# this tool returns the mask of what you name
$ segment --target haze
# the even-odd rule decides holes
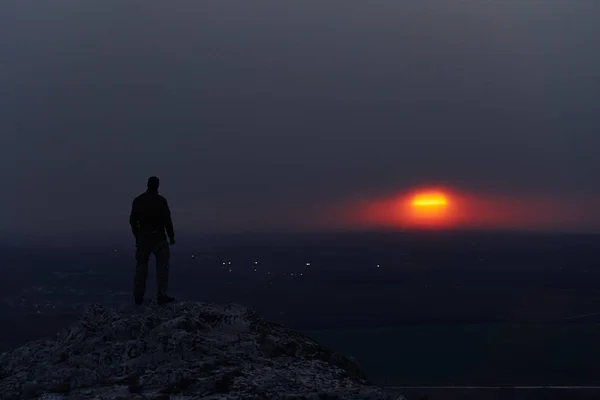
[[[187,1],[101,2],[4,0],[0,5],[0,156],[2,228],[7,232],[46,236],[76,232],[128,232],[127,217],[132,198],[143,190],[147,176],[157,174],[173,209],[176,229],[191,231],[301,230],[352,227],[354,216],[333,217],[335,210],[352,208],[355,203],[383,200],[420,185],[443,185],[505,207],[502,198],[524,205],[533,198],[552,206],[547,219],[566,204],[578,213],[546,225],[552,228],[600,228],[600,214],[595,209],[599,197],[600,93],[600,3],[589,1],[444,1],[440,0],[374,1]]]

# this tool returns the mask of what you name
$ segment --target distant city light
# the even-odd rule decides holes
[[[258,263],[258,261],[254,261],[254,264],[257,265]]]
[[[230,261],[227,263],[230,265],[233,263]]]
[[[379,268],[380,268],[380,265],[378,263],[376,267]]]
[[[306,266],[310,266],[311,264],[312,263],[308,262],[307,261]]]
[[[257,269],[255,267],[254,272],[257,272]]]
[[[303,273],[300,273],[300,276],[303,276]]]

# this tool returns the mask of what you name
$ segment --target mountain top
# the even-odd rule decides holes
[[[192,302],[180,302],[160,307],[153,304],[135,309],[121,310],[94,305],[87,309],[81,318],[49,340],[38,340],[0,355],[0,399],[87,399],[141,399],[153,400],[224,399],[230,400],[275,399],[299,400],[346,399],[398,400],[404,398],[371,385],[355,360],[325,348],[307,336],[263,319],[257,312],[238,305],[220,305]]]

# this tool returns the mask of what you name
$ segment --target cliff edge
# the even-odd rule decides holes
[[[87,309],[82,318],[59,333],[52,339],[33,342],[0,355],[0,399],[108,399],[146,399],[150,400],[225,399],[231,400],[274,399],[302,400],[345,399],[399,400],[404,398],[370,385],[356,361],[325,348],[306,336],[263,319],[254,311],[238,305],[219,305],[191,302],[179,302],[165,306],[150,305],[134,310],[119,310],[96,305]]]

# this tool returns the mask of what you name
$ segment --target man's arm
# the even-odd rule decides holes
[[[129,221],[133,235],[136,237],[139,229],[139,213],[137,201],[137,198],[133,200]]]
[[[173,225],[170,209],[167,201],[165,198],[164,203],[164,222],[167,235],[173,245],[174,241],[175,236]]]

